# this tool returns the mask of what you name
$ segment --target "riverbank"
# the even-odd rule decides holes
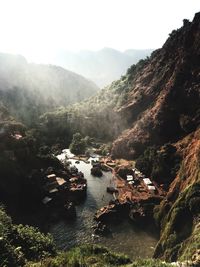
[[[158,240],[158,232],[154,225],[148,224],[145,229],[133,223],[129,218],[125,219],[124,217],[120,223],[112,223],[108,226],[110,230],[109,234],[105,236],[100,235],[93,237],[94,231],[92,227],[95,225],[94,219],[94,215],[96,211],[105,206],[110,202],[114,200],[113,195],[106,191],[107,188],[113,180],[113,174],[110,172],[103,172],[103,177],[98,177],[92,176],[90,171],[92,167],[91,161],[88,165],[82,161],[75,164],[76,160],[70,158],[69,150],[64,150],[63,153],[58,156],[58,158],[64,160],[68,153],[68,160],[77,167],[79,171],[83,172],[85,177],[87,180],[87,193],[86,197],[83,201],[76,205],[76,211],[77,215],[76,219],[71,221],[61,219],[50,223],[48,230],[53,236],[58,249],[67,250],[75,246],[82,244],[96,244],[108,247],[111,250],[117,253],[126,253],[131,259],[135,259],[139,257],[146,258],[152,257],[154,249]],[[90,158],[89,161],[100,159],[98,158]]]
[[[118,217],[127,217],[127,216],[136,222],[141,222],[143,219],[152,220],[153,214],[153,210],[154,206],[159,204],[166,194],[166,192],[156,183],[147,177],[134,167],[134,162],[125,160],[113,160],[108,157],[102,157],[99,162],[109,168],[112,172],[112,182],[113,186],[106,189],[112,193],[115,201],[103,207],[97,211],[94,218],[98,221],[105,222],[114,220]]]

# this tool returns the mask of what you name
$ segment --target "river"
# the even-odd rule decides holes
[[[102,178],[95,177],[90,174],[91,164],[87,164],[81,161],[79,164],[75,164],[75,160],[70,160],[79,170],[83,172],[88,184],[87,193],[87,197],[84,202],[76,206],[77,214],[76,220],[68,222],[62,220],[50,225],[49,231],[54,237],[56,244],[59,249],[67,249],[73,246],[88,243],[93,243],[103,245],[116,252],[124,253],[133,259],[140,257],[144,258],[152,256],[154,248],[158,240],[158,235],[156,229],[150,225],[146,225],[145,229],[137,226],[131,221],[125,220],[119,223],[114,223],[111,227],[111,234],[106,237],[93,238],[92,235],[93,232],[91,228],[93,224],[93,217],[96,210],[107,204],[112,199],[112,195],[106,192],[106,187],[112,183],[112,176],[111,172],[104,172]],[[59,160],[64,160],[66,153],[69,157],[69,150],[64,150],[62,154],[57,156]]]

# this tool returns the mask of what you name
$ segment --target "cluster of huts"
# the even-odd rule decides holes
[[[82,172],[79,172],[77,168],[74,166],[70,168],[69,168],[68,172],[63,175],[63,177],[60,177],[54,173],[49,174],[45,176],[45,183],[43,187],[45,194],[44,198],[42,199],[42,203],[49,206],[52,205],[64,203],[71,201],[75,202],[78,201],[86,195],[87,186],[87,182]]]
[[[151,194],[155,194],[156,190],[156,187],[155,186],[150,179],[150,178],[145,177],[145,175],[140,172],[140,171],[135,168],[132,169],[132,173],[130,176],[130,174],[126,176],[126,181],[127,179],[128,184],[134,185],[134,184],[138,185],[136,184],[143,182],[144,185],[148,190]]]
[[[55,176],[57,175],[53,173],[48,175],[45,178],[46,182],[44,186],[44,191],[46,192],[46,196],[43,198],[42,203],[46,205],[53,201],[53,199],[54,199],[58,196],[61,191],[68,190],[68,185],[67,181],[63,178]]]

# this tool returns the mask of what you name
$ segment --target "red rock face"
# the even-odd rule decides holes
[[[168,142],[174,142],[196,129],[200,122],[200,13],[197,13],[192,22],[185,22],[183,27],[171,33],[168,39],[161,49],[154,51],[149,60],[146,60],[136,73],[131,81],[131,89],[128,95],[128,99],[124,105],[118,110],[122,117],[128,117],[130,128],[122,133],[113,144],[112,153],[112,157],[118,157],[131,158],[135,157],[143,151],[146,146],[154,144],[162,144]]]

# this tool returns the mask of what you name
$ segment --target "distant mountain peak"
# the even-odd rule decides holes
[[[145,57],[150,55],[152,51],[151,49],[143,50],[128,50],[124,52],[119,51],[115,49],[109,47],[105,47],[101,49],[96,51],[82,50],[76,53],[72,53],[68,51],[63,51],[58,54],[55,59],[55,63],[66,68],[82,75],[95,82],[99,87],[103,87],[109,84],[113,81],[120,78],[126,72],[127,68],[136,63],[141,59],[145,58]]]

